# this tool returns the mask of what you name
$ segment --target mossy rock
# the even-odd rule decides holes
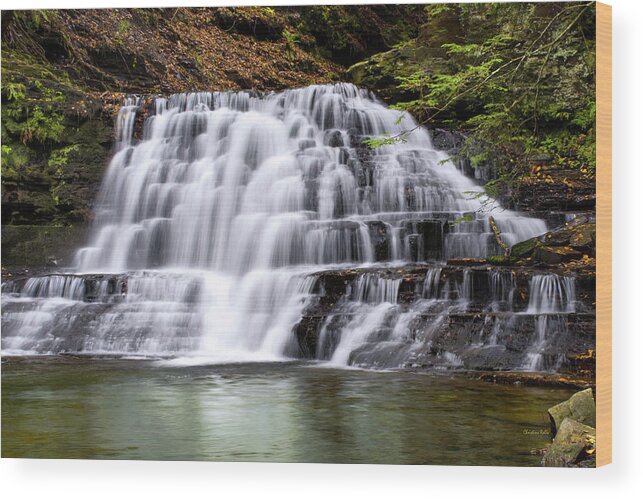
[[[531,257],[537,247],[541,246],[540,240],[536,237],[515,244],[511,247],[510,254],[511,259],[519,259]]]
[[[551,407],[548,411],[551,425],[552,435],[556,435],[560,428],[565,418],[571,418],[581,423],[592,427],[596,427],[596,408],[591,388],[576,393],[566,401]]]
[[[357,86],[361,86],[367,73],[369,61],[368,60],[359,62],[353,65],[347,69],[346,73],[350,80]]]
[[[569,467],[580,466],[585,461],[594,459],[596,440],[596,429],[569,418],[565,418],[562,423],[558,432],[552,444],[547,450],[543,458],[543,465],[557,467]]]

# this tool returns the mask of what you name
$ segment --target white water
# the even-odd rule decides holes
[[[534,275],[530,282],[529,294],[530,298],[527,313],[534,314],[534,339],[525,357],[522,368],[529,371],[539,371],[545,368],[544,356],[549,342],[554,336],[567,334],[566,315],[576,312],[576,285],[574,277],[562,276],[554,274]],[[556,365],[548,367],[555,369]]]
[[[575,280],[573,277],[561,276],[554,274],[545,274],[541,275],[534,275],[530,283],[530,299],[527,312],[536,314],[557,313],[563,312],[567,313],[571,313],[575,312],[575,303],[576,299],[575,284]]]
[[[142,101],[129,98],[118,115],[116,151],[105,175],[97,201],[95,224],[88,246],[77,251],[76,274],[129,274],[126,291],[101,281],[89,304],[82,279],[71,277],[34,278],[16,295],[3,299],[19,303],[2,317],[10,333],[3,347],[12,351],[57,352],[61,348],[50,332],[62,331],[75,351],[207,356],[222,359],[276,359],[290,354],[293,330],[316,286],[312,273],[340,266],[362,266],[465,257],[484,257],[500,252],[488,226],[488,214],[481,211],[486,200],[470,196],[481,188],[455,168],[445,153],[433,149],[428,132],[420,127],[406,142],[369,150],[359,146],[364,137],[392,135],[416,126],[410,115],[387,109],[369,93],[346,83],[312,87],[259,96],[244,92],[182,94],[156,99],[142,131],[142,140],[134,140],[135,119]],[[353,302],[359,304],[354,320],[345,326],[331,360],[337,364],[347,364],[352,353],[374,335],[396,309],[399,279],[374,279],[365,275],[351,292]],[[509,211],[493,212],[505,242],[512,244],[545,232],[545,222]],[[460,283],[447,283],[443,298],[456,294],[462,303],[470,299],[471,283],[466,273]],[[437,300],[439,273],[428,275],[423,292],[426,299]],[[79,321],[92,321],[94,332],[88,338],[69,340]],[[467,213],[474,213],[474,220],[444,228]],[[405,338],[407,315],[395,330],[398,338]],[[388,248],[383,256],[377,249],[378,230]],[[424,311],[427,302],[416,306]]]

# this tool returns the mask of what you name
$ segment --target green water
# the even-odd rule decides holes
[[[58,357],[2,359],[2,457],[182,460],[484,465],[539,465],[540,456],[531,452],[548,444],[546,408],[569,397],[571,392],[565,390],[496,385],[443,375],[402,372],[377,372],[327,369],[308,364],[252,364],[215,366],[171,367],[157,361]]]

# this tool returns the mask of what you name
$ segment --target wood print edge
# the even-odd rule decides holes
[[[596,2],[596,63],[597,141],[597,204],[596,208],[597,224],[597,261],[596,304],[597,321],[596,332],[596,375],[597,467],[612,463],[612,346],[611,342],[612,328],[612,187],[612,31],[612,6]]]

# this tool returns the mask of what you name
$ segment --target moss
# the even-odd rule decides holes
[[[3,49],[2,68],[2,185],[3,223],[52,223],[58,225],[85,222],[89,216],[89,205],[95,189],[91,185],[98,186],[109,151],[111,136],[111,120],[104,122],[99,112],[100,106],[94,96],[72,83],[67,73],[44,61],[38,62],[31,56]]]
[[[514,259],[526,258],[532,255],[534,251],[540,244],[539,238],[533,238],[513,245],[511,249],[510,254],[511,258]]]

